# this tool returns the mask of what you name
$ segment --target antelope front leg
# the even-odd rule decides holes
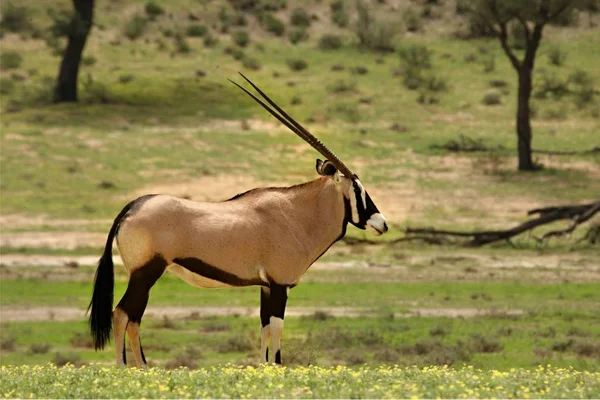
[[[271,310],[270,305],[270,289],[267,287],[261,287],[260,315],[261,321],[261,362],[268,362],[268,349],[270,338],[271,338],[270,323]]]
[[[285,309],[289,291],[289,287],[273,283],[271,284],[270,293],[271,312],[269,325],[272,338],[272,351],[275,356],[275,364],[282,364],[281,359],[281,338],[283,330]]]

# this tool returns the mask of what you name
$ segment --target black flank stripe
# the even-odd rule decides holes
[[[276,353],[275,358],[275,363],[277,364],[281,364],[279,365],[283,364],[281,362],[281,353],[279,349]]]
[[[260,279],[259,278],[247,280],[208,264],[199,259],[191,257],[193,258],[177,258],[173,259],[173,262],[203,277],[223,283],[232,286],[244,287],[245,286],[268,286],[268,284]]]

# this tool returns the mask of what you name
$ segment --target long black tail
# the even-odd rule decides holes
[[[119,224],[126,214],[145,200],[154,195],[147,195],[139,198],[127,204],[115,219],[109,233],[103,255],[100,258],[95,276],[93,294],[88,309],[90,313],[89,319],[90,331],[94,341],[95,349],[103,349],[110,339],[112,328],[112,319],[114,291],[114,266],[112,258],[112,244],[117,232]]]

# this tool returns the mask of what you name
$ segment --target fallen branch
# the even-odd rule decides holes
[[[544,150],[540,150],[532,149],[532,153],[551,155],[584,155],[591,154],[600,153],[600,146],[596,146],[590,149],[579,151],[560,151]]]
[[[538,217],[527,221],[515,227],[505,230],[475,231],[466,231],[440,230],[432,228],[407,228],[405,231],[409,238],[417,238],[421,239],[424,237],[436,238],[443,237],[447,238],[454,237],[466,238],[471,239],[463,243],[468,246],[478,247],[483,245],[502,240],[507,240],[542,225],[561,220],[571,220],[571,224],[566,229],[547,232],[540,238],[535,238],[539,241],[545,241],[551,237],[563,236],[571,233],[581,224],[587,221],[600,211],[600,201],[591,204],[571,206],[549,207],[530,210],[527,215],[532,215],[539,214]]]

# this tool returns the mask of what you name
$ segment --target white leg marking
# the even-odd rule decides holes
[[[280,350],[281,346],[281,338],[283,330],[284,320],[280,318],[271,316],[270,319],[270,329],[272,337],[272,359],[274,360]]]
[[[260,279],[266,283],[268,283],[268,281],[266,273],[264,267],[260,267],[258,273],[259,271],[259,275]]]
[[[268,362],[267,358],[267,354],[269,343],[269,341],[271,337],[270,325],[266,325],[265,327],[261,327],[261,362]],[[274,359],[274,354],[272,354],[270,358]]]

